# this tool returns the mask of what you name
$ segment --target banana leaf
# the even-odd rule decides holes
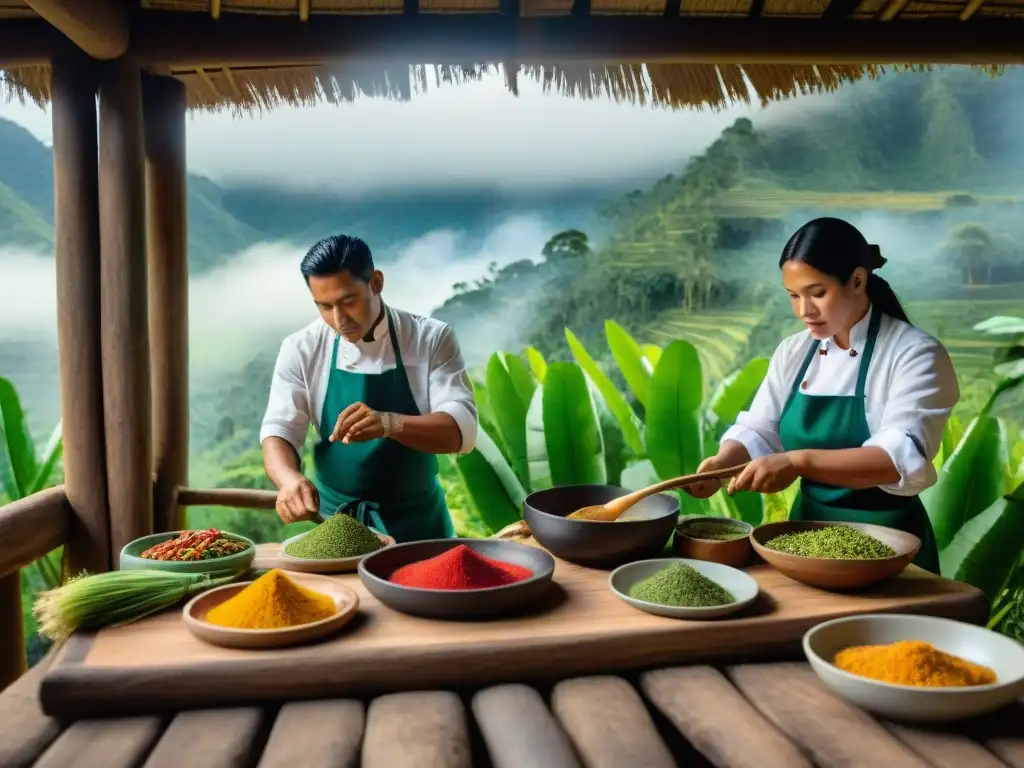
[[[638,490],[657,483],[660,480],[649,458],[628,464],[621,474],[620,485],[629,490]]]
[[[0,376],[0,451],[8,470],[8,475],[5,479],[4,491],[10,500],[17,500],[29,495],[40,470],[36,456],[36,447],[28,426],[18,393],[11,381]]]
[[[604,450],[604,459],[607,483],[613,485],[620,485],[622,473],[630,459],[634,459],[637,455],[626,442],[621,429],[619,423],[601,392],[593,382],[588,379],[588,384],[601,432]]]
[[[544,380],[547,368],[547,364],[542,354],[534,346],[527,346],[525,352],[529,366],[537,382],[542,384]]]
[[[503,445],[511,467],[524,485],[529,484],[529,473],[527,465],[526,426],[527,405],[523,401],[507,368],[499,355],[495,353],[489,359],[486,370],[486,387],[495,427]]]
[[[520,519],[523,501],[526,495],[526,491],[490,436],[482,428],[478,434],[476,447],[468,453],[457,456],[455,462],[471,500],[480,518],[489,530],[493,533]]]
[[[992,602],[996,599],[1018,565],[1024,545],[1024,483],[1015,489],[1013,493],[998,499],[982,512],[964,524],[947,547],[940,552],[941,575],[979,587]]]
[[[645,364],[645,356],[639,344],[620,326],[613,321],[607,320],[605,324],[606,336],[610,350],[631,391],[645,409],[648,404],[648,397],[649,385],[652,374],[651,369],[651,364]]]
[[[663,349],[653,344],[644,344],[640,347],[645,358],[650,364],[652,372],[660,359]]]
[[[971,422],[958,446],[942,465],[936,484],[920,494],[933,527],[940,552],[949,545],[962,526],[986,509],[1005,492],[1006,472],[1008,453],[1005,430],[1001,421],[984,411]]]
[[[1024,335],[1024,318],[1020,318],[1011,316],[995,316],[976,324],[972,329],[990,335]]]
[[[638,455],[644,454],[644,445],[642,433],[642,423],[627,401],[570,329],[566,328],[565,335],[574,358],[600,393],[606,406],[618,423],[622,437],[633,452]]]
[[[39,463],[37,473],[29,489],[29,495],[39,492],[50,486],[50,481],[57,464],[61,458],[63,450],[62,429],[62,422],[59,421],[51,434],[43,453],[42,459]]]
[[[581,368],[574,364],[562,361],[549,364],[543,385],[536,390],[527,417],[527,450],[530,486],[534,491],[558,485],[605,483],[607,478],[604,460],[604,450],[601,432],[586,379]]]
[[[764,504],[763,523],[787,521],[800,487],[800,479],[798,478],[791,486],[777,493],[764,495]]]
[[[506,353],[501,353],[500,357],[506,368],[515,389],[523,403],[525,419],[525,410],[529,407],[536,384],[533,374],[525,362],[520,357]]]
[[[647,453],[660,478],[665,479],[693,473],[703,458],[701,412],[703,382],[701,366],[696,349],[689,342],[678,340],[666,346],[650,380],[649,401],[646,410],[646,437]],[[700,514],[700,502],[685,493],[681,495],[684,514]]]
[[[740,413],[748,408],[767,374],[769,363],[769,358],[758,357],[751,360],[743,367],[734,371],[721,381],[710,398],[708,410],[713,419],[717,439],[730,426],[734,424]]]

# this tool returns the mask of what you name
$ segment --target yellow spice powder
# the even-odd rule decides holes
[[[896,685],[931,687],[961,687],[991,684],[996,682],[996,674],[987,667],[970,662],[939,650],[930,644],[922,641],[904,641],[887,645],[876,645],[852,647],[842,650],[835,655],[833,662],[835,666],[850,673]]]
[[[294,582],[278,569],[273,569],[257,579],[240,592],[208,612],[205,617],[206,622],[225,627],[245,629],[280,629],[310,623],[328,618],[336,613],[336,605],[331,597],[308,589]]]

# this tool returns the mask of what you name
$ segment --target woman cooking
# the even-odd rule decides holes
[[[698,472],[751,462],[729,482],[728,493],[746,490],[764,493],[779,492],[801,477],[801,487],[789,519],[872,523],[913,533],[923,541],[914,563],[938,574],[938,554],[931,525],[918,494],[937,481],[933,463],[950,413],[960,397],[957,380],[949,355],[938,341],[911,325],[890,285],[875,273],[886,261],[853,225],[837,218],[820,218],[803,225],[787,242],[778,265],[794,311],[808,329],[784,340],[773,354],[766,376],[749,408],[723,436],[718,454],[703,461]],[[722,486],[716,480],[689,487],[688,492],[699,498],[709,497]]]

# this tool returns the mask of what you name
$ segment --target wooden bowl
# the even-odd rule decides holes
[[[559,558],[584,566],[596,568],[612,568],[634,560],[656,557],[662,554],[676,524],[679,511],[679,498],[668,494],[654,494],[630,508],[624,516],[631,519],[612,522],[570,519],[566,516],[585,506],[603,504],[629,493],[624,487],[606,485],[569,485],[555,487],[531,493],[524,500],[524,519],[535,539],[546,549]]]
[[[186,627],[197,638],[214,645],[240,649],[264,649],[298,645],[319,640],[341,629],[356,615],[359,605],[359,596],[355,591],[327,577],[305,576],[293,580],[298,584],[331,597],[335,601],[336,612],[333,616],[311,623],[280,629],[243,629],[224,627],[210,623],[204,620],[207,613],[240,592],[252,582],[246,582],[226,585],[205,592],[192,599],[183,609],[182,617]]]
[[[868,524],[801,521],[785,521],[758,526],[750,535],[750,541],[757,554],[773,567],[792,579],[812,586],[838,591],[864,588],[897,576],[912,562],[921,545],[921,540],[912,534],[890,528]],[[833,559],[821,559],[783,553],[767,548],[765,544],[778,535],[828,527],[836,525],[847,525],[883,542],[896,552],[894,556],[869,560]]]
[[[673,549],[679,557],[722,564],[736,568],[740,568],[748,564],[752,551],[749,535],[753,529],[751,525],[743,521],[717,517],[704,516],[683,519],[676,527],[673,542]],[[701,534],[722,534],[725,533],[737,534],[737,538],[729,540],[702,537]]]
[[[695,560],[665,558],[639,561],[626,564],[612,571],[608,581],[610,590],[619,598],[633,607],[649,613],[670,618],[697,620],[719,618],[736,612],[751,604],[759,595],[759,586],[755,579],[741,570],[717,563]],[[722,606],[702,607],[693,607],[666,605],[644,601],[630,596],[629,591],[637,583],[651,576],[673,563],[683,563],[692,567],[704,576],[720,585],[734,597],[735,601]]]
[[[549,587],[554,573],[554,559],[545,550],[513,542],[491,539],[437,539],[405,543],[382,549],[365,557],[358,565],[359,577],[369,593],[389,608],[407,614],[436,619],[465,620],[492,618],[514,613],[537,601]],[[462,543],[480,554],[493,559],[529,568],[534,575],[522,581],[497,587],[463,590],[425,589],[408,587],[390,582],[390,577],[397,569],[408,564],[434,557]]]
[[[308,535],[309,530],[283,541],[279,558],[279,565],[283,570],[308,573],[339,573],[355,571],[363,558],[369,556],[373,552],[346,558],[322,559],[299,558],[288,555],[286,551],[286,547]],[[384,548],[396,544],[395,539],[371,528],[370,530],[381,540]]]
[[[924,722],[950,722],[983,715],[1010,704],[1024,694],[1024,646],[1009,638],[985,628],[948,619],[925,616],[868,614],[842,618],[822,623],[808,631],[803,638],[803,650],[812,668],[824,684],[839,696],[862,708],[889,719]],[[990,668],[996,675],[997,681],[990,685],[948,688],[930,688],[890,684],[846,672],[832,664],[836,652],[852,646],[887,644],[909,640],[924,641],[947,653]]]
[[[183,531],[172,531],[144,536],[125,545],[120,552],[119,570],[155,570],[168,572],[196,574],[201,573],[241,573],[248,570],[255,556],[255,543],[248,538],[225,531],[221,531],[224,538],[236,540],[247,544],[247,548],[238,553],[219,558],[195,561],[165,561],[142,558],[141,553],[153,546],[177,537]]]

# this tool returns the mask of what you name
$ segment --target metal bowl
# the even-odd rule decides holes
[[[613,568],[633,560],[649,559],[661,555],[677,522],[680,504],[677,497],[666,494],[656,494],[645,499],[628,510],[621,520],[610,522],[566,519],[568,515],[582,507],[603,504],[629,493],[629,489],[608,485],[573,485],[556,487],[528,494],[524,502],[524,518],[534,538],[551,553],[567,561],[594,568]]]
[[[553,576],[555,564],[551,555],[537,548],[513,542],[489,539],[436,539],[399,544],[381,549],[363,558],[358,564],[358,574],[367,591],[382,603],[399,612],[428,618],[465,620],[481,618],[492,618],[513,613],[537,601],[549,587]],[[388,579],[400,567],[437,556],[461,543],[484,556],[504,562],[529,568],[534,575],[522,581],[497,587],[466,590],[446,590],[413,588],[393,583]]]

